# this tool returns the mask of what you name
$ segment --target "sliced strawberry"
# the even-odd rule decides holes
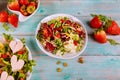
[[[45,27],[43,31],[44,38],[45,38],[49,37],[48,31]]]
[[[103,24],[99,17],[97,16],[95,16],[90,22],[90,26],[93,28],[98,28],[102,27],[102,23]]]
[[[94,34],[94,36],[95,40],[99,42],[100,43],[106,43],[107,39],[106,40],[106,35],[105,31],[101,30],[100,31],[96,31]]]
[[[31,14],[36,10],[36,7],[33,5],[28,5],[26,10],[27,10],[28,13]]]
[[[74,45],[77,46],[78,44],[78,42],[77,41],[73,41]]]
[[[19,3],[22,5],[26,5],[30,2],[27,0],[19,0]]]
[[[67,24],[71,25],[73,23],[69,20],[67,20],[66,19],[65,24]]]
[[[59,32],[58,34],[57,32],[56,37],[59,38],[61,37]]]
[[[63,23],[66,21],[63,19],[60,20],[62,24]]]
[[[79,28],[77,28],[76,31],[78,34],[81,34],[82,30]]]
[[[51,28],[47,27],[49,36],[50,38],[53,37],[53,30]]]
[[[51,30],[52,29],[54,28],[54,24],[52,23],[50,26]]]
[[[30,2],[29,5],[37,6],[36,5],[36,3],[34,2]]]
[[[18,26],[18,19],[17,15],[13,14],[8,17],[8,22],[14,26],[16,29]]]
[[[7,58],[9,56],[6,54],[1,54],[1,58]]]
[[[116,21],[112,20],[113,21],[109,21],[107,22],[105,28],[106,26],[106,30],[105,31],[109,34],[115,35],[119,35],[120,33],[120,28],[118,24],[117,25]]]
[[[28,14],[26,10],[26,5],[22,5],[20,8],[20,12],[25,16],[28,16]]]
[[[24,54],[24,51],[19,51],[16,53],[20,54]]]
[[[55,48],[56,47],[52,46],[54,45],[48,42],[46,42],[46,49],[50,51],[51,52],[53,52]]]
[[[20,7],[18,0],[14,0],[14,1],[9,0],[8,7],[12,10],[14,10],[19,11]]]
[[[0,22],[7,22],[8,20],[8,12],[4,11],[1,11],[0,14]]]

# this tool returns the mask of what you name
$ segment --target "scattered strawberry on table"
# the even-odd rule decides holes
[[[103,30],[97,30],[94,34],[94,36],[95,40],[101,43],[106,43],[107,42],[106,35],[105,31]]]
[[[16,29],[18,26],[18,17],[14,14],[10,15],[9,14],[8,21],[8,22],[14,26]]]
[[[111,18],[108,17],[103,15],[99,15],[91,14],[92,18],[93,17],[90,22],[90,27],[94,29],[95,29],[94,36],[94,38],[97,42],[102,43],[106,43],[107,41],[111,42],[109,43],[113,45],[119,44],[120,44],[120,43],[119,43],[112,39],[107,39],[106,35],[108,34],[111,35],[120,35],[120,28],[116,21]]]
[[[0,14],[0,22],[7,22],[8,20],[8,13],[5,11],[1,11]]]
[[[20,11],[24,16],[28,16],[32,14],[36,9],[38,5],[38,1],[36,0],[9,0],[8,3],[8,5],[9,9],[17,11]]]
[[[6,11],[1,11],[0,14],[0,22],[5,23],[11,23],[9,24],[13,25],[14,28],[17,28],[18,26],[18,16],[15,14],[10,14]],[[3,24],[3,26],[5,25],[8,26],[6,24]]]

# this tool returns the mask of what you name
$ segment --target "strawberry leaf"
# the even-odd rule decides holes
[[[119,43],[112,39],[107,39],[107,42],[108,40],[110,44],[113,45],[120,45],[120,43]]]

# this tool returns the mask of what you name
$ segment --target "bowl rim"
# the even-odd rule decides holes
[[[28,16],[24,16],[20,11],[11,10],[8,6],[7,4],[7,9],[11,12],[18,15],[19,17],[18,18],[20,22],[22,22],[26,21],[31,17],[38,11],[40,4],[40,0],[38,0],[38,5],[36,9],[32,14]]]
[[[78,56],[83,53],[84,50],[86,49],[88,41],[88,36],[87,31],[84,25],[81,21],[82,20],[80,20],[73,16],[68,14],[60,13],[56,13],[58,14],[53,14],[46,17],[41,20],[37,26],[35,34],[35,39],[36,41],[38,46],[41,50],[42,51],[49,56],[54,58],[63,59],[72,59]],[[73,20],[74,21],[78,22],[81,26],[82,25],[83,28],[86,34],[85,43],[81,51],[75,54],[74,56],[70,57],[57,56],[53,54],[50,52],[49,52],[43,48],[43,47],[37,38],[36,39],[38,31],[42,22],[46,22],[50,20],[61,16],[66,17],[67,17]],[[72,52],[72,54],[73,54],[73,53]]]

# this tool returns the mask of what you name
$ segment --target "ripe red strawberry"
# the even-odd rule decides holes
[[[97,16],[95,16],[90,22],[90,26],[93,28],[98,28],[102,27],[102,23],[103,24],[99,17]]]
[[[0,14],[0,22],[7,22],[8,20],[8,13],[5,11],[1,11]]]
[[[14,14],[10,15],[8,18],[8,22],[14,26],[16,29],[18,26],[18,17]]]
[[[107,40],[105,31],[101,30],[99,32],[99,30],[95,32],[94,35],[95,40],[99,42],[100,43],[106,43]]]
[[[28,14],[26,10],[26,6],[24,5],[23,4],[20,8],[20,12],[25,16],[29,15]]]
[[[22,5],[26,5],[30,2],[27,0],[19,0],[19,3]]]
[[[111,20],[107,22],[105,28],[106,28],[105,31],[109,34],[115,35],[119,35],[120,33],[120,28],[118,24],[115,22],[117,21]]]
[[[20,7],[18,0],[14,0],[14,1],[9,0],[8,7],[12,10],[14,10],[19,11]]]

